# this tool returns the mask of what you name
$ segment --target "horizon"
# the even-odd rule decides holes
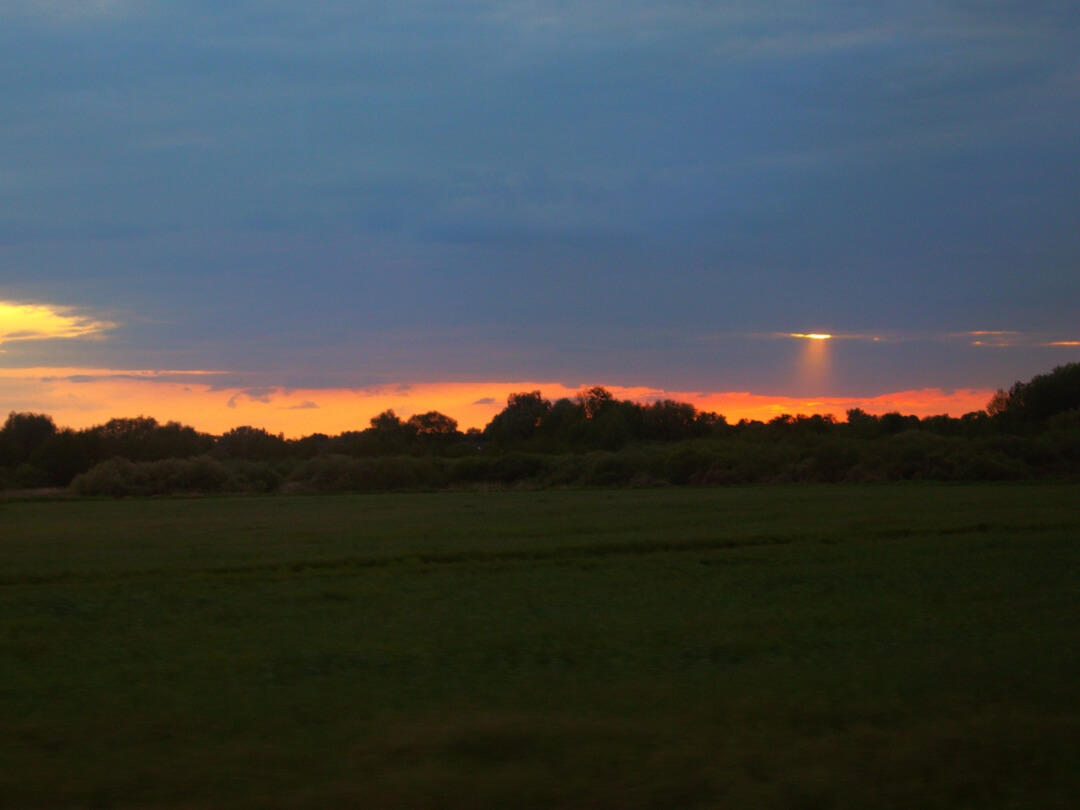
[[[164,381],[157,373],[81,370],[79,375],[63,375],[71,369],[33,369],[39,382],[50,389],[50,398],[35,400],[42,407],[10,410],[48,414],[59,428],[80,430],[101,425],[113,418],[152,417],[160,423],[176,422],[216,436],[237,427],[257,427],[293,440],[320,432],[329,435],[368,428],[371,418],[390,409],[403,419],[436,410],[457,420],[459,429],[484,428],[506,405],[508,394],[539,390],[547,401],[576,397],[587,385],[568,386],[557,383],[530,382],[383,386],[369,389],[338,390],[236,389],[215,387],[211,384],[175,381],[189,375],[172,372]],[[906,391],[870,397],[793,398],[756,395],[749,392],[676,392],[640,387],[603,386],[617,399],[644,404],[666,399],[690,404],[699,411],[719,413],[732,425],[743,419],[766,422],[780,415],[830,415],[841,421],[848,410],[857,408],[874,415],[896,412],[921,418],[943,415],[957,417],[984,409],[995,391],[966,389]],[[72,390],[82,389],[78,408],[63,405]],[[4,392],[14,377],[0,369],[0,392]],[[192,378],[213,374],[199,371]]]

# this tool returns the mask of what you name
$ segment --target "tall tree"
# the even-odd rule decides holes
[[[1009,421],[1029,423],[1041,423],[1058,414],[1080,408],[1080,362],[1056,367],[1051,373],[1037,375],[1027,382],[1016,382],[1007,393],[999,389],[986,408],[990,414]]]
[[[582,407],[587,419],[592,420],[598,417],[604,409],[612,405],[615,401],[613,394],[601,386],[595,386],[582,390],[578,395],[578,402]]]
[[[3,453],[5,463],[14,466],[26,462],[35,451],[58,431],[51,415],[11,411],[0,433],[0,453]]]
[[[485,429],[486,438],[502,443],[527,440],[534,436],[551,409],[551,403],[543,397],[539,390],[528,392],[511,393],[508,397],[506,407],[494,417]]]

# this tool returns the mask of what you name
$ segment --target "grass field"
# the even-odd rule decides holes
[[[98,501],[0,501],[0,807],[9,808],[589,807],[934,808],[1074,808],[1080,794],[1080,485],[922,485],[512,492]]]

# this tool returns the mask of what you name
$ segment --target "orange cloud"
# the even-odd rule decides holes
[[[151,416],[163,422],[175,420],[216,435],[238,426],[251,425],[293,438],[318,432],[332,434],[367,428],[372,416],[391,408],[401,417],[437,410],[458,420],[460,428],[483,427],[504,407],[509,393],[540,390],[548,400],[575,396],[579,389],[559,383],[537,382],[424,383],[356,389],[221,388],[213,383],[221,372],[203,371],[177,372],[39,368],[35,369],[0,369],[0,400],[8,409],[49,413],[60,426],[82,428],[102,423],[113,417]],[[838,397],[807,399],[758,395],[747,392],[682,392],[646,387],[607,386],[617,398],[645,402],[668,398],[691,403],[700,409],[722,413],[732,423],[744,418],[766,421],[780,414],[832,414],[842,419],[849,408],[860,408],[873,414],[894,411],[922,416],[947,414],[955,416],[983,409],[994,391],[967,389],[947,392],[936,389],[906,391],[867,398]]]

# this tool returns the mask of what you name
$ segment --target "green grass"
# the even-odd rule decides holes
[[[1080,644],[1080,485],[984,486],[935,485],[466,493],[273,498],[0,502],[0,807],[457,807],[1072,808],[1080,794]]]

